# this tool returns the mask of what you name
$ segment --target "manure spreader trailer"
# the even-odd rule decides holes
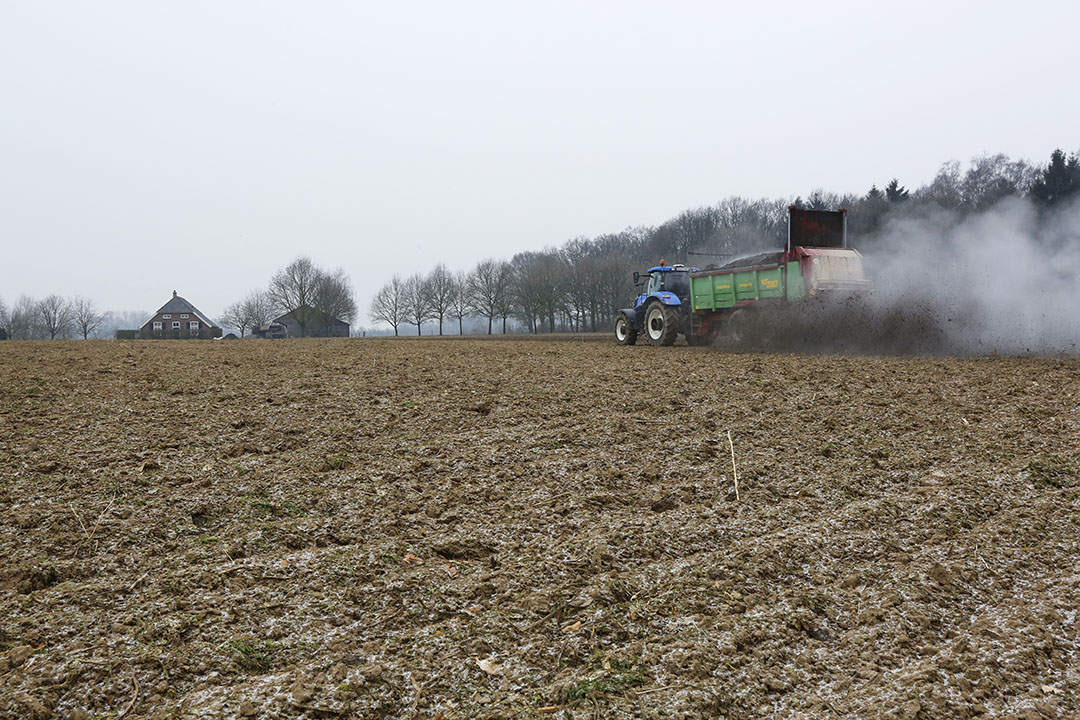
[[[803,301],[807,298],[857,294],[869,290],[870,284],[864,273],[861,255],[855,250],[847,247],[846,210],[832,211],[805,210],[791,206],[788,210],[788,237],[784,250],[738,258],[719,267],[705,269],[662,263],[643,274],[634,272],[635,287],[645,282],[645,290],[635,298],[634,307],[618,310],[614,334],[620,345],[633,345],[642,332],[651,345],[671,345],[681,333],[691,345],[711,344],[723,333],[736,342],[746,341],[747,321],[761,308]]]

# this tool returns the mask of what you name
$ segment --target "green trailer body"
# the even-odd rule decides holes
[[[790,262],[775,266],[724,272],[708,272],[690,273],[690,297],[691,307],[695,312],[724,310],[764,299],[793,300],[803,298],[806,294],[805,282],[798,262]]]

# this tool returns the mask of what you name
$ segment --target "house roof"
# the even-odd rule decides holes
[[[156,311],[152,317],[142,324],[144,326],[160,313],[183,313],[192,314],[208,327],[215,328],[220,327],[209,319],[187,300],[177,294],[174,289],[172,298],[164,305]]]

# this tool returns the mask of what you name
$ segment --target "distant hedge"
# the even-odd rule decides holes
[[[137,330],[117,330],[114,337],[118,340],[155,339],[211,339],[221,337],[223,329],[216,327],[212,328],[201,328],[198,335],[191,336],[190,332],[178,329],[169,329],[156,332]]]

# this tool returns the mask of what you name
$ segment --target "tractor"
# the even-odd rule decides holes
[[[668,266],[662,259],[659,265],[648,269],[644,277],[644,291],[636,297],[633,307],[618,310],[615,331],[619,345],[632,345],[636,343],[639,333],[643,332],[651,345],[672,345],[680,333],[684,334],[690,344],[705,344],[704,336],[685,332],[691,320],[690,307],[690,273],[700,270],[679,264]],[[643,280],[642,273],[634,271],[634,286],[641,287]]]

